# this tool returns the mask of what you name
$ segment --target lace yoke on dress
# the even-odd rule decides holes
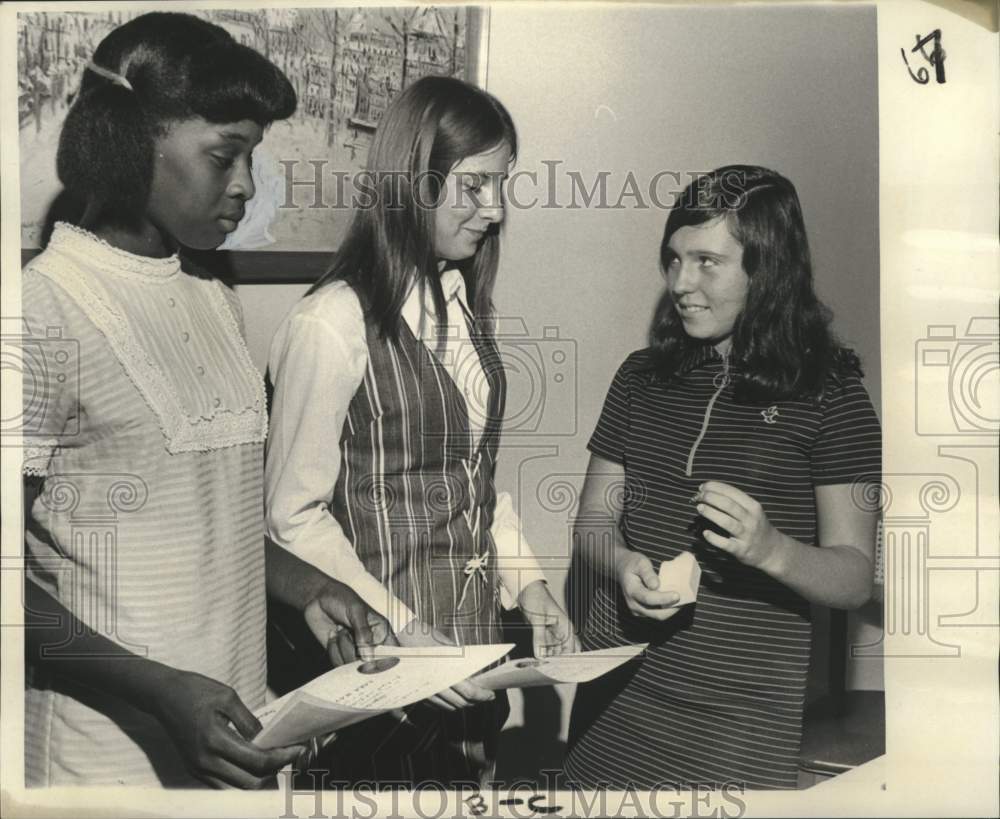
[[[240,444],[264,442],[267,429],[264,383],[243,340],[238,300],[221,282],[188,275],[182,270],[179,257],[158,258],[142,257],[115,248],[85,230],[59,222],[45,251],[28,266],[60,287],[96,326],[157,419],[170,453],[207,451]]]

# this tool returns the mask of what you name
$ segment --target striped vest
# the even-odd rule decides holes
[[[463,393],[429,348],[402,321],[397,345],[380,338],[377,327],[366,319],[366,338],[369,354],[365,378],[351,401],[340,441],[342,465],[333,495],[332,513],[351,540],[367,571],[423,620],[462,644],[500,642],[499,597],[495,546],[490,532],[496,499],[494,475],[506,386],[502,363],[494,340],[467,315],[470,336],[477,350],[490,392],[487,417],[479,446],[475,446]]]

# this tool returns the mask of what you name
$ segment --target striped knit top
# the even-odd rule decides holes
[[[122,252],[80,229],[59,224],[47,248],[23,272],[24,357],[25,473],[43,477],[42,490],[31,511],[26,534],[28,574],[85,624],[134,652],[179,669],[194,671],[232,686],[250,709],[263,705],[265,686],[265,614],[262,465],[266,418],[263,382],[242,339],[238,301],[221,283],[185,274],[177,257],[154,259]],[[85,691],[29,667],[25,722],[26,780],[29,785],[109,784],[194,786],[168,734],[153,717],[99,691]]]
[[[816,485],[858,483],[880,480],[880,425],[869,398],[858,377],[830,378],[822,400],[786,400],[760,405],[735,402],[733,383],[738,373],[708,344],[669,383],[653,373],[649,349],[632,354],[617,372],[589,447],[594,454],[624,466],[626,483],[621,528],[628,547],[650,557],[654,566],[687,550],[695,555],[703,572],[697,602],[663,624],[630,615],[616,583],[599,580],[581,637],[587,649],[650,640],[648,654],[615,703],[653,725],[665,697],[676,698],[706,713],[658,740],[644,732],[638,744],[628,738],[643,731],[617,717],[600,719],[574,746],[569,769],[585,778],[596,774],[598,758],[604,774],[656,782],[666,759],[686,742],[694,754],[677,768],[669,769],[677,781],[721,781],[727,771],[761,787],[793,787],[812,630],[808,602],[786,586],[708,544],[699,533],[715,525],[698,516],[691,499],[700,484],[710,479],[731,484],[759,501],[774,527],[805,544],[817,543]],[[722,706],[745,714],[760,708],[770,715],[760,724],[744,722],[740,729],[707,715]],[[723,758],[698,759],[698,747],[712,747],[711,732],[719,732],[728,753],[741,755],[748,769]],[[784,774],[774,777],[769,753],[784,760]],[[753,739],[749,745],[732,744],[741,731]],[[607,745],[617,746],[618,755],[608,752]]]

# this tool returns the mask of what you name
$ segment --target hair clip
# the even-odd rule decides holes
[[[122,86],[130,91],[134,90],[130,82],[122,75],[98,65],[92,61],[88,61],[86,68],[114,83]]]

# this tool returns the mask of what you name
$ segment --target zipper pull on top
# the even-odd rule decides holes
[[[706,406],[700,431],[690,450],[687,460],[685,473],[686,477],[692,477],[694,461],[697,450],[705,436],[710,421],[712,409],[721,393],[730,382],[729,365],[729,348],[722,355],[723,370],[712,378],[715,391]]]

